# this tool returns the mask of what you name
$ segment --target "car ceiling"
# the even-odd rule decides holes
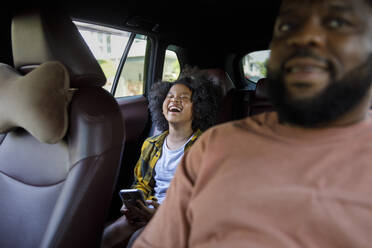
[[[228,1],[206,0],[189,0],[184,2],[164,0],[160,1],[144,1],[134,0],[87,2],[69,0],[65,1],[60,0],[49,3],[54,5],[47,6],[43,3],[35,1],[22,4],[18,2],[8,5],[6,9],[11,11],[4,11],[3,20],[11,13],[26,9],[40,7],[67,11],[73,18],[124,29],[129,28],[164,37],[171,44],[194,49],[209,49],[210,51],[229,52],[240,54],[245,54],[251,51],[263,50],[268,48],[272,33],[272,28],[280,0],[241,1],[234,0]],[[9,25],[9,21],[1,21],[2,30],[6,30],[4,26]]]
[[[267,48],[271,37],[273,24],[279,4],[279,0],[243,1],[234,0],[230,1],[202,0],[197,1],[191,0],[183,2],[177,1],[134,1],[109,2],[105,1],[106,5],[95,3],[89,6],[85,5],[78,5],[75,3],[66,4],[72,16],[82,19],[94,21],[100,23],[105,23],[116,27],[131,26],[139,25],[141,30],[141,28],[151,32],[156,24],[155,32],[166,36],[169,41],[180,46],[202,47],[206,47],[237,52],[242,52],[265,49]]]

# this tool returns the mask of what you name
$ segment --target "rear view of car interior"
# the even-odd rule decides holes
[[[35,3],[26,5],[10,4],[0,17],[1,38],[0,69],[0,132],[0,183],[2,190],[0,197],[0,247],[99,247],[100,239],[104,225],[120,216],[121,201],[118,195],[120,189],[129,188],[133,181],[133,169],[138,159],[143,141],[156,132],[149,113],[147,97],[152,85],[160,81],[174,81],[187,66],[200,68],[223,92],[216,124],[239,119],[266,111],[273,111],[266,94],[265,61],[269,54],[268,49],[279,1],[255,1],[243,3],[207,0],[178,2],[160,1],[131,1],[91,3],[65,2],[50,6]],[[57,81],[64,81],[64,87],[53,89],[50,85]],[[62,102],[55,102],[57,92],[63,92]],[[57,120],[54,113],[62,113],[63,118]],[[56,128],[49,131],[50,126],[62,126],[57,133]],[[257,58],[253,56],[254,52],[261,52]]]

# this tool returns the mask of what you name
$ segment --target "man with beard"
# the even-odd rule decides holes
[[[372,242],[372,120],[370,111],[372,72],[372,0],[283,0],[275,26],[268,68],[270,98],[277,111],[218,126],[207,131],[184,157],[172,182],[165,201],[136,243],[135,247],[332,247],[370,247]]]

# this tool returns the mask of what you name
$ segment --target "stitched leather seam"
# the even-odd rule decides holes
[[[87,159],[96,159],[98,157],[102,156],[107,153],[111,152],[113,150],[120,148],[121,151],[123,151],[125,143],[124,145],[123,141],[122,144],[113,146],[97,155],[93,155],[88,157],[83,158],[77,161],[70,167],[69,172],[79,163],[82,161],[86,160]],[[121,156],[120,159],[121,161]],[[122,157],[122,154],[121,155]]]
[[[2,144],[5,139],[5,138],[7,135],[7,133],[5,134],[4,135],[1,139],[0,137],[0,146]]]
[[[66,180],[67,179],[64,179],[52,184],[44,185],[33,184],[27,183],[19,179],[9,175],[9,174],[6,173],[0,170],[0,174],[2,174],[16,181],[29,186],[38,187],[47,187],[54,186],[60,184]]]
[[[3,171],[0,170],[0,174],[2,174],[16,181],[29,186],[40,187],[47,187],[54,186],[60,184],[65,181],[66,181],[66,178],[59,181],[55,183],[46,185],[42,185],[27,183],[15,177],[11,176]],[[109,152],[110,151],[106,151],[98,155],[87,157],[82,159],[73,164],[70,169],[69,172],[71,172],[71,170],[81,162],[87,159],[97,160],[97,158]],[[123,147],[121,146],[115,146],[114,149],[119,147]],[[94,164],[95,162],[91,163]]]

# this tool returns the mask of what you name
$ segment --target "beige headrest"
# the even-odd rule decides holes
[[[71,87],[77,88],[89,86],[103,86],[106,81],[104,73],[75,25],[66,13],[53,11],[41,11],[31,10],[16,14],[12,21],[12,47],[14,64],[16,69],[24,74],[34,68],[47,61],[60,61],[69,71]]]
[[[16,70],[9,66],[4,64],[0,64],[0,133],[4,133],[9,131],[18,127],[24,128],[37,139],[42,142],[49,143],[56,143],[62,139],[66,133],[68,125],[68,117],[67,110],[68,104],[71,98],[71,93],[69,90],[69,75],[66,68],[60,62],[46,62],[35,69],[25,76],[20,75]]]

